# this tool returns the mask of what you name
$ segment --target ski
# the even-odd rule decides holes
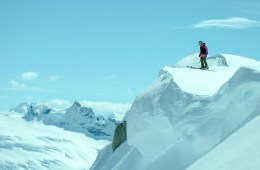
[[[214,70],[204,69],[199,68],[191,66],[187,66],[188,68],[195,69],[203,70],[207,71],[211,71],[216,72]]]

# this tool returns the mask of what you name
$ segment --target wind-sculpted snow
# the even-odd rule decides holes
[[[178,134],[179,141],[163,155],[159,157],[150,165],[148,169],[157,169],[160,167],[164,169],[169,169],[170,166],[174,169],[184,169],[210,150],[216,145],[227,138],[231,134],[242,126],[246,124],[256,116],[260,114],[259,110],[260,96],[260,73],[247,68],[240,68],[235,74],[220,90],[216,95],[209,98],[201,104],[200,108],[196,108],[190,111],[185,113],[173,122],[173,128]]]
[[[4,141],[1,141],[0,148],[4,149],[8,149],[11,150],[15,148],[16,149],[20,149],[25,151],[34,152],[44,153],[51,152],[57,152],[61,151],[56,147],[46,146],[35,145],[27,144],[16,142],[16,143]],[[0,137],[1,139],[1,135]]]
[[[144,157],[142,155],[139,150],[133,147],[130,147],[125,141],[113,154],[112,152],[112,148],[111,144],[106,146],[105,148],[100,151],[98,156],[95,162],[91,168],[91,170],[100,169],[104,170],[108,170],[115,169],[115,170],[120,169],[126,169],[124,170],[131,169],[140,170],[145,169],[148,160]],[[117,162],[116,164],[114,163]]]
[[[236,73],[219,91],[214,97],[214,100],[210,106],[211,110],[209,111],[218,116],[218,120],[219,119],[224,122],[224,126],[222,128],[222,132],[221,137],[225,137],[231,133],[238,127],[242,126],[249,121],[259,114],[260,114],[259,110],[260,96],[260,72],[245,67],[241,67]],[[225,101],[225,103],[222,102]]]
[[[260,147],[259,143],[260,139],[260,116],[258,116],[235,132],[225,141],[216,146],[215,148],[203,157],[188,168],[187,170],[243,170],[260,170]],[[260,112],[260,109],[257,111]]]
[[[203,70],[194,70],[187,68],[174,68],[166,67],[165,72],[161,72],[159,77],[150,87],[137,97],[130,110],[123,119],[127,121],[127,125],[128,142],[122,146],[125,154],[119,151],[109,155],[105,149],[101,154],[93,165],[102,164],[97,166],[92,166],[93,170],[106,170],[115,168],[119,170],[158,170],[162,169],[167,170],[184,170],[218,145],[230,137],[230,135],[259,115],[260,91],[260,73],[258,68],[238,67],[244,63],[228,62],[233,57],[225,56],[228,66],[215,67],[217,73]],[[189,73],[191,78],[190,87],[194,86],[189,94],[185,85],[178,74],[189,75],[185,73]],[[200,86],[206,90],[213,83],[217,84],[211,91],[210,95],[198,95],[200,90]],[[191,77],[198,77],[202,75],[201,79],[195,80]],[[128,154],[132,150],[136,150],[135,154]],[[130,163],[134,158],[135,162],[131,167]],[[259,64],[254,61],[252,65],[256,66]],[[189,77],[182,77],[182,79],[190,79]],[[140,161],[135,160],[137,156]],[[241,61],[246,59],[238,58]],[[246,65],[250,64],[249,60]],[[208,78],[208,80],[203,79]]]

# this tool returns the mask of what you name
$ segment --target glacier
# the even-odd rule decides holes
[[[60,169],[64,170],[69,169],[89,169],[96,158],[99,151],[105,146],[109,144],[112,139],[114,130],[118,123],[116,120],[109,118],[105,118],[101,115],[96,115],[92,108],[82,106],[79,102],[75,101],[73,105],[67,109],[59,110],[54,109],[42,103],[23,103],[13,108],[8,112],[0,112],[0,170],[33,169]]]
[[[37,170],[52,169],[59,170],[82,169],[89,169],[95,160],[99,150],[110,143],[106,140],[96,140],[83,134],[66,131],[55,126],[48,126],[38,121],[28,121],[21,118],[21,114],[14,112],[0,112],[0,158],[0,170]]]
[[[255,121],[259,120],[260,109],[259,105],[260,101],[260,62],[248,58],[226,54],[219,54],[208,58],[209,64],[211,71],[187,68],[187,66],[199,67],[199,59],[197,54],[193,54],[181,60],[171,67],[167,66],[160,71],[157,79],[145,90],[136,98],[131,108],[127,113],[124,118],[127,123],[127,136],[128,140],[123,144],[112,154],[111,144],[102,149],[91,169],[95,170],[158,170],[162,169],[167,170],[183,170],[188,168],[191,170],[208,169],[207,162],[211,162],[216,169],[225,166],[226,169],[233,170],[238,170],[237,167],[244,162],[236,162],[237,166],[235,166],[230,163],[220,166],[214,165],[213,160],[219,160],[220,152],[224,155],[228,154],[233,155],[226,150],[230,145],[237,149],[234,152],[244,151],[238,149],[243,143],[234,141],[235,136],[240,134],[239,131],[251,124],[256,125]],[[243,168],[256,170],[260,168],[259,162],[260,157],[254,157],[253,165],[245,164]],[[242,134],[252,136],[259,140],[259,135],[252,135],[253,131],[248,130]],[[248,140],[243,144],[249,147]],[[225,163],[225,156],[220,160]],[[235,162],[235,155],[231,161]],[[227,142],[233,141],[232,145]],[[255,152],[255,156],[260,155]]]

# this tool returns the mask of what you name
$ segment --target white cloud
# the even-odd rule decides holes
[[[16,89],[25,89],[26,87],[27,86],[23,83],[20,83],[14,80],[10,80],[9,83],[11,87],[11,88]]]
[[[25,96],[26,101],[27,100],[31,100],[35,98],[32,96]]]
[[[51,75],[49,78],[50,81],[56,81],[58,78],[58,76],[56,75]]]
[[[193,28],[220,28],[237,29],[244,29],[256,27],[260,27],[260,22],[258,21],[251,20],[246,18],[233,17],[233,18],[224,19],[208,20],[204,20],[197,24],[195,24],[194,23]]]
[[[116,103],[100,101],[81,101],[80,103],[84,106],[93,108],[95,112],[103,114],[104,113],[115,113],[124,114],[130,109],[131,105],[132,104],[126,103]]]
[[[37,92],[35,91],[40,92],[44,92],[51,91],[51,90],[43,88],[34,87],[30,87],[26,86],[26,84],[19,82],[15,80],[11,80],[9,81],[10,87],[7,89],[11,90],[26,91]]]
[[[38,77],[38,73],[36,72],[26,72],[21,75],[21,76],[23,80],[31,80],[39,78]]]
[[[69,108],[71,105],[72,107],[73,102],[71,101],[58,99],[54,99],[46,102],[44,103],[50,107],[54,108],[55,109],[63,110]]]
[[[184,27],[180,26],[175,26],[171,27],[171,29],[184,29]]]
[[[13,79],[8,82],[10,86],[9,87],[8,89],[11,90],[26,91],[37,92],[35,91],[40,92],[49,92],[53,90],[39,87],[28,86],[27,82],[23,82],[27,80],[33,80],[38,78],[38,73],[36,72],[26,72],[22,74],[21,73],[21,77],[24,81],[22,82],[17,81]]]

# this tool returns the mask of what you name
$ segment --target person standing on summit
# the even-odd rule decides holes
[[[208,48],[204,42],[200,41],[198,43],[200,46],[200,51],[199,58],[200,56],[201,68],[199,69],[208,69],[207,58],[208,52]]]

